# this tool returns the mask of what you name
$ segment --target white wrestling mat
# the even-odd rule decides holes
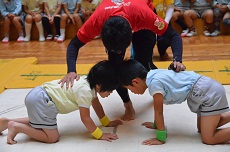
[[[23,134],[18,134],[15,139],[18,143],[14,145],[9,145],[6,143],[8,130],[4,131],[2,136],[0,136],[0,152],[82,152],[80,151],[89,152],[230,152],[230,143],[212,146],[203,144],[201,141],[200,135],[197,131],[196,126],[196,115],[189,110],[186,102],[179,105],[164,106],[164,110],[165,122],[167,126],[167,142],[163,145],[148,146],[140,144],[143,140],[155,137],[155,131],[141,126],[142,123],[146,121],[153,121],[153,106],[151,97],[147,92],[143,95],[136,95],[129,93],[136,112],[136,116],[135,120],[125,122],[115,130],[111,126],[110,128],[102,127],[95,113],[91,107],[91,116],[96,124],[105,132],[110,132],[117,131],[116,132],[120,139],[110,142],[99,140],[95,140],[90,134],[80,120],[79,111],[77,111],[64,115],[58,115],[58,127],[60,134],[60,141],[54,144],[47,144],[35,141]],[[7,89],[0,94],[0,117],[16,118],[19,117],[28,117],[24,103],[24,98],[31,89]],[[101,100],[101,102],[108,117],[112,120],[121,118],[124,113],[124,108],[121,100],[116,91],[114,91],[109,97]],[[230,85],[225,85],[226,92],[230,106]],[[226,126],[230,127],[230,122]]]

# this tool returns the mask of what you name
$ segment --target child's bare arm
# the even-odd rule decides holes
[[[163,110],[163,95],[159,93],[155,94],[154,93],[153,99],[154,97],[154,108],[155,116],[156,128],[155,126],[156,130],[156,138],[151,138],[146,140],[142,142],[142,144],[147,145],[160,145],[165,143],[166,137],[166,132],[164,123]]]
[[[74,14],[78,13],[79,9],[80,11],[81,5],[82,4],[78,3],[76,5],[76,10],[75,8]]]
[[[58,4],[54,14],[54,16],[59,14],[61,10],[62,6],[61,4]]]
[[[155,116],[155,120],[156,124],[158,130],[165,130],[164,120],[163,111],[163,95],[159,93],[158,93],[154,95],[154,111],[155,115],[153,116]]]
[[[117,138],[119,137],[115,134],[109,133],[104,133],[97,127],[93,121],[90,116],[90,110],[89,108],[79,107],[80,112],[80,116],[83,123],[86,127],[91,133],[92,136],[97,139],[104,140],[111,142],[113,140],[119,139]]]
[[[62,4],[64,11],[68,16],[70,19],[74,19],[73,18],[68,10],[67,5],[68,4]]]
[[[49,18],[50,18],[50,14],[49,10],[48,5],[45,1],[44,4],[44,11],[48,17]]]
[[[22,5],[23,7],[23,11],[27,14],[33,15],[32,14],[34,13],[32,12],[29,10],[28,11],[28,7],[26,5]]]
[[[94,98],[92,102],[92,105],[97,115],[100,120],[100,122],[101,122],[103,126],[111,127],[115,126],[120,125],[123,123],[119,120],[110,121],[107,117],[104,112],[104,110],[101,104],[102,103],[100,103],[98,98]]]
[[[42,13],[44,11],[44,7],[43,4],[38,5],[40,6],[40,10],[35,13],[39,14]]]

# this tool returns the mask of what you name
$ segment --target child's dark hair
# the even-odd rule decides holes
[[[130,45],[132,38],[132,30],[130,25],[128,21],[122,17],[116,16],[114,17],[110,17],[104,24],[102,28],[101,35],[103,43],[106,49],[109,51],[117,52],[126,51],[126,48]]]
[[[111,91],[115,90],[119,84],[116,70],[116,66],[111,63],[110,61],[104,60],[105,61],[101,61],[94,65],[90,70],[87,77],[87,81],[89,82],[90,86],[91,89],[95,89],[96,85],[99,85],[100,87],[100,92]]]
[[[132,85],[132,80],[136,78],[146,79],[146,77],[148,72],[147,70],[142,64],[137,61],[130,59],[128,60],[126,60],[120,63],[118,67],[118,72],[119,70],[118,75],[119,83],[123,86],[127,86]]]

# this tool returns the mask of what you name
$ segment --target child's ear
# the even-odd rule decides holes
[[[95,88],[96,92],[100,92],[100,87],[97,83]]]
[[[135,78],[135,79],[132,80],[132,85],[135,86],[139,84],[139,80]]]

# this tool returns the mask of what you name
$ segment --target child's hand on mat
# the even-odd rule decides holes
[[[144,127],[151,129],[157,129],[154,127],[154,123],[152,122],[146,122],[142,123],[142,126],[146,126]]]
[[[157,140],[156,138],[151,138],[142,142],[143,145],[161,145],[165,143],[165,142]]]
[[[118,120],[110,121],[110,123],[106,126],[108,127],[112,127],[116,126],[121,125],[123,124],[121,120],[117,119]]]
[[[110,133],[103,133],[102,138],[101,136],[100,140],[105,140],[111,142],[113,141],[111,140],[115,140],[119,138],[118,137],[116,134]]]

